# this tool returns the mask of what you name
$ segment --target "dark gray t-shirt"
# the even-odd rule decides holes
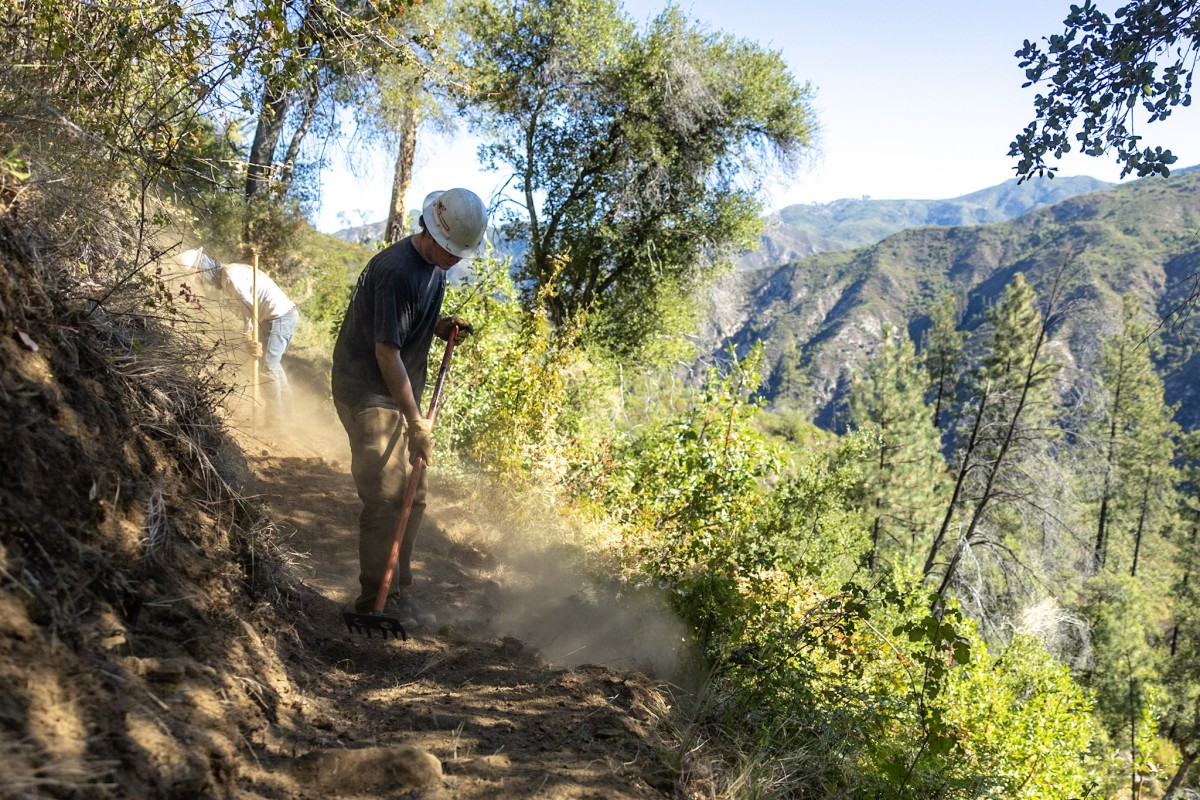
[[[421,259],[410,237],[390,246],[373,257],[361,274],[351,297],[333,352],[332,389],[334,400],[353,407],[377,407],[398,408],[387,387],[375,357],[375,342],[388,342],[398,346],[418,405],[425,385],[429,350],[445,293],[445,271]]]

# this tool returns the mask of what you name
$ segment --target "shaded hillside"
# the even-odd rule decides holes
[[[758,249],[743,256],[738,262],[738,269],[755,269],[773,266],[810,255],[869,246],[892,234],[912,227],[973,225],[1008,221],[1040,207],[1054,204],[1078,195],[1109,188],[1111,184],[1089,177],[1079,176],[1053,179],[1034,179],[1018,185],[1016,179],[952,199],[904,200],[843,199],[824,204],[799,204],[786,207],[770,218]]]
[[[760,271],[736,273],[715,290],[713,315],[701,339],[714,356],[730,341],[742,349],[758,338],[765,339],[768,359],[767,396],[776,403],[795,403],[813,412],[823,427],[839,428],[838,410],[850,380],[876,350],[884,322],[903,327],[919,342],[934,300],[949,290],[962,299],[965,311],[962,328],[973,333],[980,327],[986,309],[1016,272],[1024,272],[1035,289],[1043,292],[1053,271],[1069,262],[1073,311],[1058,335],[1061,358],[1087,368],[1101,336],[1112,333],[1119,320],[1119,296],[1130,291],[1142,300],[1149,312],[1162,318],[1191,294],[1200,251],[1200,174],[1186,170],[1166,179],[1147,179],[1106,191],[1083,195],[1005,223],[964,227],[927,227],[904,231],[864,249],[820,255]],[[1196,321],[1182,315],[1163,335],[1165,350],[1161,363],[1170,402],[1182,401],[1181,422],[1189,428],[1200,424],[1200,407],[1188,378],[1200,364],[1194,345]]]

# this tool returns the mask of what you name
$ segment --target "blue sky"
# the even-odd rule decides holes
[[[1020,88],[1024,78],[1013,55],[1025,38],[1035,39],[1060,32],[1071,0],[949,1],[892,2],[865,0],[852,4],[807,0],[679,0],[682,10],[711,29],[725,31],[780,51],[797,80],[811,82],[817,91],[815,108],[821,129],[816,156],[793,175],[779,175],[764,198],[768,208],[866,195],[876,199],[956,197],[1012,178],[1014,161],[1005,155],[1014,136],[1031,119],[1033,90]],[[358,158],[355,170],[339,166],[326,174],[317,226],[324,231],[383,219],[390,194],[391,165],[386,155]],[[414,208],[428,191],[462,184],[488,197],[505,177],[479,171],[473,138],[463,132],[453,137],[426,134],[418,149],[415,178],[407,203]],[[1170,147],[1179,157],[1179,167],[1200,163],[1200,108],[1180,109],[1172,120],[1140,129],[1147,142]],[[1060,175],[1087,175],[1115,182],[1120,170],[1111,160],[1074,155],[1060,164]],[[626,13],[639,22],[653,18],[665,5],[662,0],[625,0]],[[1110,12],[1121,3],[1104,1],[1100,7]]]

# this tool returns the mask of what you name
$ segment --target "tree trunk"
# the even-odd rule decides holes
[[[1144,485],[1143,496],[1140,510],[1138,523],[1135,534],[1134,548],[1130,576],[1135,578],[1144,531],[1149,499],[1149,476]]]
[[[1035,345],[1017,403],[1006,423],[997,454],[986,467],[987,473],[985,484],[973,511],[965,531],[959,539],[959,544],[951,558],[936,593],[939,600],[944,598],[953,578],[964,551],[963,545],[972,543],[978,526],[988,505],[995,495],[995,485],[1001,470],[1006,464],[1006,458],[1014,442],[1018,424],[1025,409],[1037,369],[1037,362],[1047,335],[1047,328],[1044,324]]]
[[[305,104],[302,118],[290,141],[281,166],[279,182],[281,192],[286,192],[289,188],[295,174],[295,165],[303,140],[311,127],[316,115],[316,109],[320,99],[321,88],[319,79],[314,75],[309,87],[305,94]]]
[[[270,187],[273,177],[274,155],[281,135],[287,113],[296,97],[296,91],[288,86],[287,69],[280,65],[275,72],[265,78],[262,101],[257,120],[255,134],[248,159],[245,195],[249,199],[262,190]],[[292,59],[307,61],[317,56],[320,43],[319,31],[323,23],[321,4],[307,4],[305,14],[296,31],[297,46],[291,53],[283,56],[284,61]]]
[[[399,241],[408,234],[409,222],[405,201],[412,179],[414,158],[420,120],[416,102],[419,89],[415,89],[412,101],[405,104],[400,121],[399,136],[389,214],[385,232],[385,242],[389,244]]]
[[[1112,489],[1113,478],[1115,467],[1116,435],[1116,419],[1111,422],[1105,469],[1105,477],[1100,506],[1097,533],[1093,556],[1093,568],[1097,573],[1103,568],[1105,561],[1105,550],[1109,505]]]
[[[941,421],[943,401],[946,395],[944,385],[945,377],[939,373],[938,378],[938,384],[935,401],[933,416],[934,427],[941,431]]]
[[[277,79],[268,81],[264,88],[262,104],[258,115],[255,132],[248,159],[245,195],[248,199],[270,186],[273,175],[274,154],[283,128],[285,116],[292,102],[293,94],[284,88],[275,85]]]
[[[1093,558],[1094,569],[1097,573],[1104,565],[1109,504],[1113,489],[1113,484],[1116,465],[1117,435],[1125,373],[1125,351],[1122,343],[1118,364],[1117,384],[1110,413],[1110,426],[1105,465],[1105,476],[1098,521],[1097,534]]]
[[[882,523],[882,500],[877,496],[874,502],[875,512],[872,530],[872,547],[870,556],[869,567],[870,572],[874,574],[878,563]],[[881,442],[878,466],[881,478],[887,466],[886,457],[886,448]]]
[[[880,512],[880,502],[876,499],[876,513],[874,519],[872,530],[872,544],[868,567],[870,572],[874,574],[877,566],[879,554],[879,547],[882,523],[882,516]]]
[[[1108,512],[1108,498],[1106,489],[1101,501],[1096,539],[1094,547],[1093,558],[1093,573],[1097,573],[1104,567],[1105,559],[1106,527]]]
[[[922,572],[923,579],[927,579],[936,565],[938,554],[949,530],[955,508],[961,495],[968,472],[973,466],[973,460],[976,443],[989,397],[990,386],[986,386],[981,395],[969,440],[962,456],[953,491],[940,527],[931,545]]]

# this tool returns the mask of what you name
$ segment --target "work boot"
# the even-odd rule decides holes
[[[436,615],[425,610],[415,603],[412,596],[411,587],[400,587],[399,593],[389,596],[389,605],[395,599],[396,605],[403,619],[411,620],[414,627],[428,627],[436,624]]]

